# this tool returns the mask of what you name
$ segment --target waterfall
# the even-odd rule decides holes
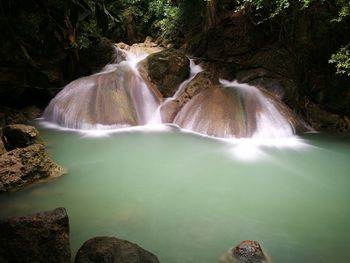
[[[100,129],[126,127],[147,124],[153,117],[154,113],[158,107],[161,99],[149,89],[137,71],[136,65],[142,58],[136,58],[129,54],[126,61],[115,64],[108,65],[99,73],[89,76],[80,78],[68,84],[63,90],[58,93],[45,110],[43,116],[45,120],[52,122],[64,127],[78,129]]]
[[[280,101],[268,93],[253,86],[222,80],[214,82],[207,81],[205,72],[196,75],[204,69],[190,60],[190,76],[178,88],[173,97],[169,98],[162,98],[156,87],[149,88],[137,69],[137,64],[148,55],[140,48],[136,48],[134,53],[118,50],[118,63],[108,65],[99,73],[77,79],[68,84],[50,103],[45,110],[43,116],[45,120],[67,128],[96,130],[120,128],[145,125],[172,123],[184,129],[205,135],[222,138],[255,138],[259,139],[286,138],[294,135],[296,126],[304,126],[291,110]],[[191,89],[192,95],[188,93]]]
[[[293,117],[288,109],[284,105],[261,91],[255,87],[245,84],[240,84],[235,81],[232,82],[221,80],[221,87],[216,88],[203,91],[190,100],[179,112],[175,118],[174,123],[185,129],[193,131],[198,133],[221,138],[255,138],[259,139],[272,138],[282,138],[291,137],[294,133],[293,123],[289,121]]]

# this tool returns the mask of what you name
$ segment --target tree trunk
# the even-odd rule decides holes
[[[216,26],[217,22],[216,10],[217,4],[217,0],[205,0],[206,2],[206,17],[204,30],[207,31]]]

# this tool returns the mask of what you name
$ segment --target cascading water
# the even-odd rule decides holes
[[[240,84],[235,81],[231,82],[221,80],[222,86],[214,89],[206,90],[196,96],[182,108],[175,118],[174,123],[178,124],[182,128],[216,137],[227,138],[244,138],[248,137],[259,138],[283,138],[292,136],[294,132],[293,124],[288,122],[290,112],[281,103],[277,104],[277,101],[270,101],[268,97],[255,87],[245,84]]]
[[[152,124],[173,123],[184,129],[206,135],[222,138],[254,138],[263,139],[291,137],[295,132],[294,126],[298,122],[293,113],[281,102],[270,95],[252,86],[222,80],[220,84],[216,84],[202,90],[197,88],[204,83],[196,83],[195,76],[204,69],[190,61],[191,72],[189,78],[181,84],[172,98],[163,99],[155,88],[148,87],[137,69],[137,64],[147,56],[138,52],[119,51],[124,53],[125,61],[115,64],[108,65],[99,73],[78,79],[67,85],[50,103],[44,113],[45,120],[55,123],[64,127],[76,129],[108,129]],[[198,89],[193,98],[187,98],[187,89]],[[177,100],[184,100],[183,105],[179,104]]]
[[[128,56],[126,61],[116,64],[107,65],[101,72],[87,77],[83,77],[68,84],[50,103],[46,109],[43,116],[47,121],[55,123],[68,128],[81,129],[116,128],[147,124],[152,118],[160,102],[160,98],[149,89],[146,85],[136,69],[136,64],[141,59]]]

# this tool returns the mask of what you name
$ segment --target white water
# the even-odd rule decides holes
[[[53,123],[66,128],[84,130],[111,130],[143,125],[162,125],[161,108],[166,103],[179,97],[190,81],[203,69],[190,60],[191,71],[189,78],[182,83],[172,98],[160,99],[147,86],[137,70],[137,64],[148,55],[146,54],[126,52],[126,60],[119,63],[107,65],[100,73],[78,79],[68,84],[50,103],[44,113],[44,120],[49,123]],[[242,137],[251,137],[258,140],[293,137],[294,131],[293,127],[268,98],[254,86],[221,80],[222,86],[236,88],[249,95],[250,99],[246,104],[254,103],[259,106],[247,108],[254,111],[256,121],[254,134]],[[205,109],[199,107],[194,113],[186,116],[186,125],[178,125],[182,128],[205,135],[212,135],[206,131],[217,124],[210,119],[200,115]],[[235,138],[236,136],[228,131],[223,131],[219,137],[228,138]],[[221,121],[223,127],[227,127],[227,123],[232,121],[223,118],[215,121]],[[199,121],[203,127],[196,129],[195,127]]]
[[[294,127],[288,122],[286,117],[281,114],[280,112],[259,89],[253,86],[239,83],[235,81],[230,82],[225,80],[220,80],[220,83],[225,87],[230,87],[234,88],[239,89],[243,92],[248,93],[250,97],[255,99],[254,104],[258,105],[259,110],[255,111],[256,117],[256,130],[252,137],[256,139],[283,138],[292,137],[295,133]]]
[[[70,83],[61,91],[56,96],[50,103],[46,109],[43,116],[46,121],[55,123],[64,127],[78,129],[103,129],[120,128],[138,125],[146,125],[153,117],[155,112],[159,105],[160,100],[145,84],[136,67],[137,63],[146,56],[134,57],[129,53],[126,61],[116,64],[107,65],[101,72],[90,76],[80,78]]]

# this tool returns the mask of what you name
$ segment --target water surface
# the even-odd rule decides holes
[[[0,196],[0,218],[28,214],[60,207],[66,207],[70,219],[72,251],[73,255],[86,239],[96,236],[114,236],[134,242],[156,254],[163,263],[215,263],[229,248],[245,239],[259,240],[264,248],[277,263],[315,262],[320,263],[349,262],[350,226],[350,141],[337,139],[319,134],[311,134],[296,142],[296,147],[274,147],[266,145],[255,148],[248,143],[234,144],[177,131],[128,131],[112,134],[106,137],[91,137],[72,131],[61,131],[42,128],[41,133],[47,143],[47,148],[54,160],[68,169],[69,174],[52,182],[39,184],[15,193]]]

